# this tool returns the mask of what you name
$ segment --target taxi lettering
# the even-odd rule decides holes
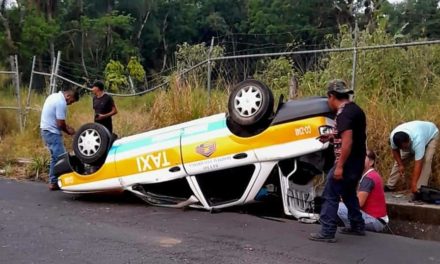
[[[168,166],[170,165],[170,163],[167,158],[166,152],[165,151],[154,154],[150,154],[142,156],[137,157],[136,159],[138,170],[139,172],[143,172]]]

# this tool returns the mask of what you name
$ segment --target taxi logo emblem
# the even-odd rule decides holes
[[[206,157],[210,157],[216,150],[216,143],[204,143],[196,147],[196,151],[197,153],[202,155]]]

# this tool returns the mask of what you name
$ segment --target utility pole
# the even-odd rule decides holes
[[[357,60],[357,52],[358,32],[358,24],[356,16],[355,17],[355,25],[354,34],[353,53],[353,60],[352,71],[352,75],[351,86],[354,91],[356,83],[356,78]]]

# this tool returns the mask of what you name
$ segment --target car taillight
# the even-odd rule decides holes
[[[329,126],[325,125],[327,126],[323,126],[319,127],[319,131],[320,135],[328,134],[333,132],[333,127]]]

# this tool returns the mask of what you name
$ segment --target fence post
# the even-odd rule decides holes
[[[53,72],[52,85],[51,90],[51,94],[56,92],[56,80],[58,75],[59,65],[60,65],[61,51],[59,51],[58,50],[55,64],[55,68]]]
[[[132,79],[130,75],[128,76],[130,88],[132,92],[132,94],[135,94],[136,93]]]
[[[47,92],[47,95],[50,95],[51,94],[53,83],[52,85],[54,78],[55,70],[56,58],[53,58],[52,64],[51,67],[50,79],[49,88]]]
[[[211,44],[208,53],[208,58],[207,62],[208,64],[207,81],[208,97],[208,105],[209,103],[210,98],[211,84],[211,73],[212,69],[211,62],[211,54],[213,49],[214,41],[214,37],[212,37],[211,42]]]
[[[17,107],[18,107],[17,111],[19,116],[19,123],[20,131],[22,134],[23,130],[23,114],[21,104],[20,87],[20,83],[19,79],[20,79],[19,73],[18,62],[18,56],[16,55],[14,55],[15,77],[15,82],[17,101]]]
[[[358,25],[356,17],[355,20],[355,27],[353,49],[353,60],[352,71],[352,75],[351,86],[353,90],[355,89],[356,79],[357,60],[357,50],[358,32]]]
[[[36,56],[33,56],[32,66],[31,71],[29,85],[27,98],[26,103],[25,113],[23,122],[23,126],[25,129],[27,118],[27,116],[29,112],[28,109],[30,105],[31,89],[32,89],[33,77],[36,60]]]

